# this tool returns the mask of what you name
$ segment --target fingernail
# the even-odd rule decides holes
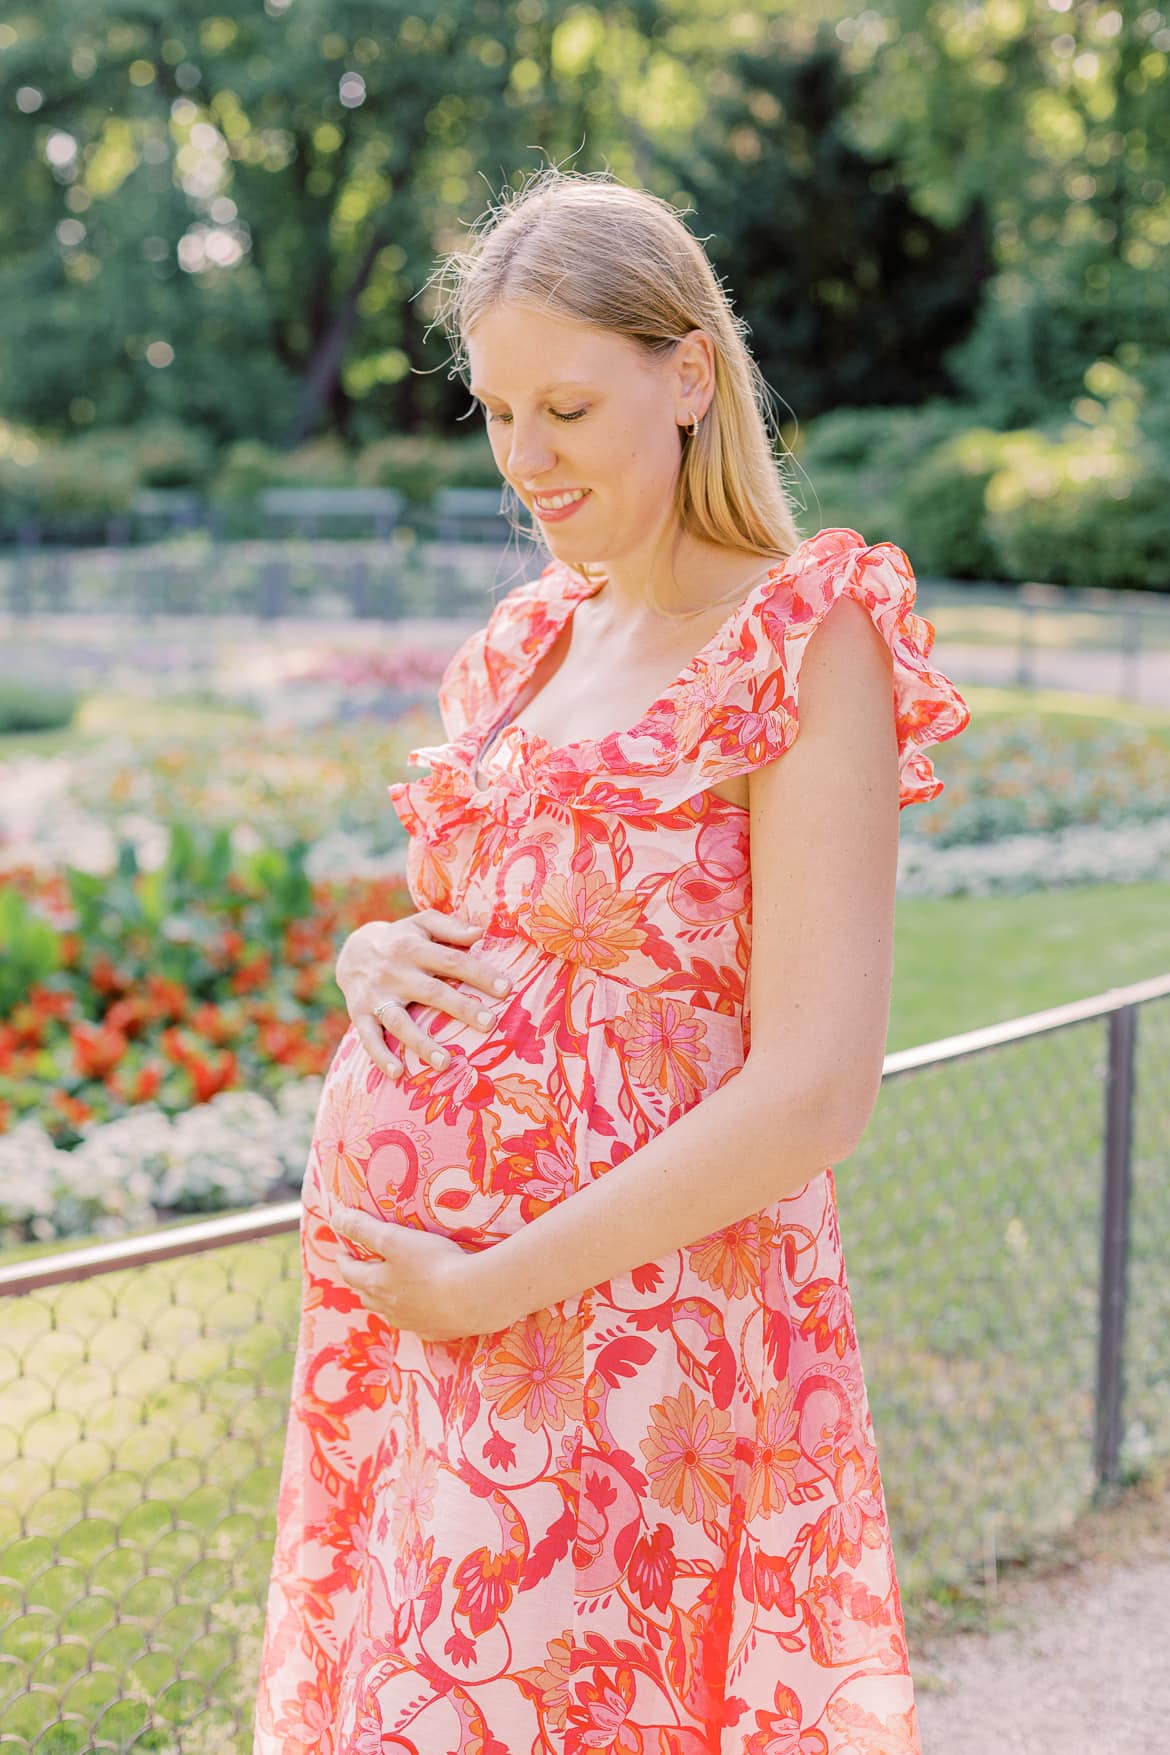
[[[494,983],[494,990],[498,993],[502,994],[507,992],[510,984],[509,981],[503,978],[497,978]]]
[[[482,1009],[477,1013],[476,1020],[479,1025],[486,1028],[490,1026],[493,1021],[492,1015],[487,1009]]]
[[[447,1055],[441,1050],[432,1051],[430,1058],[433,1064],[437,1067],[442,1067],[446,1065],[447,1061]]]

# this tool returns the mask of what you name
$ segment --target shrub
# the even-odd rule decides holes
[[[206,434],[190,426],[175,422],[156,422],[133,435],[139,485],[149,488],[201,488],[208,482],[214,465],[212,444]]]
[[[7,733],[59,729],[72,723],[79,699],[70,692],[0,680],[0,733]]]
[[[935,448],[970,425],[971,411],[957,405],[936,401],[917,407],[841,409],[818,417],[792,444],[797,464],[793,484],[798,493],[801,479],[808,499],[808,515],[800,521],[808,530],[836,524],[857,529],[871,541],[891,540],[909,548],[911,536],[900,497],[905,477]]]
[[[1074,418],[1054,434],[1028,430],[1007,436],[1003,461],[987,485],[988,528],[1011,577],[1087,586],[1136,588],[1165,586],[1170,532],[1170,458],[1142,425],[1150,389],[1111,360],[1100,360],[1084,374],[1088,394],[1074,402]],[[1166,418],[1160,408],[1149,412],[1147,419],[1154,425]]]
[[[488,442],[482,432],[455,439],[391,434],[365,447],[357,460],[356,478],[362,485],[395,488],[414,504],[426,504],[442,487],[502,487],[502,482]]]
[[[899,492],[899,503],[905,522],[906,546],[921,573],[953,578],[1000,579],[1005,565],[987,527],[985,490],[1004,457],[1004,435],[978,426],[949,439],[918,461],[909,471]]]
[[[129,439],[121,432],[92,433],[63,443],[46,443],[29,436],[0,453],[0,538],[13,540],[27,523],[36,522],[56,540],[82,544],[104,543],[109,517],[129,510],[137,482],[137,468]]]

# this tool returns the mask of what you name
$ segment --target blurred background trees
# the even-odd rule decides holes
[[[945,571],[1010,570],[1026,550],[1013,523],[1038,498],[1048,503],[1047,531],[1070,532],[1163,499],[1166,471],[1164,389],[1170,352],[1170,13],[1094,0],[884,0],[859,12],[822,0],[762,0],[738,13],[710,0],[633,0],[606,6],[544,0],[195,0],[44,0],[10,9],[0,27],[0,150],[8,174],[0,184],[0,488],[35,500],[73,445],[89,479],[203,485],[226,468],[280,476],[282,455],[312,456],[296,478],[397,480],[408,440],[432,447],[459,438],[471,480],[485,470],[473,420],[422,288],[438,254],[456,245],[493,194],[549,161],[585,171],[607,168],[686,207],[743,315],[821,505],[821,521],[906,520]],[[952,493],[978,513],[957,553]]]

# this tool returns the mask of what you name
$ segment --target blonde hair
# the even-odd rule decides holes
[[[554,166],[537,172],[523,189],[509,192],[473,224],[471,247],[446,254],[427,284],[437,286],[437,318],[452,345],[455,371],[470,382],[466,338],[484,314],[499,303],[530,305],[626,337],[660,360],[693,328],[709,333],[715,352],[715,395],[694,436],[681,427],[681,458],[675,493],[676,527],[708,541],[784,561],[800,541],[775,448],[779,440],[769,387],[746,344],[747,324],[737,315],[704,249],[668,201],[621,183],[607,173],[567,173]],[[584,566],[572,569],[588,580],[594,571]]]

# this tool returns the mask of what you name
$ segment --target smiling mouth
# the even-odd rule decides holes
[[[533,502],[539,511],[556,511],[578,502],[588,495],[591,490],[585,489],[575,489],[549,495],[533,495]]]

